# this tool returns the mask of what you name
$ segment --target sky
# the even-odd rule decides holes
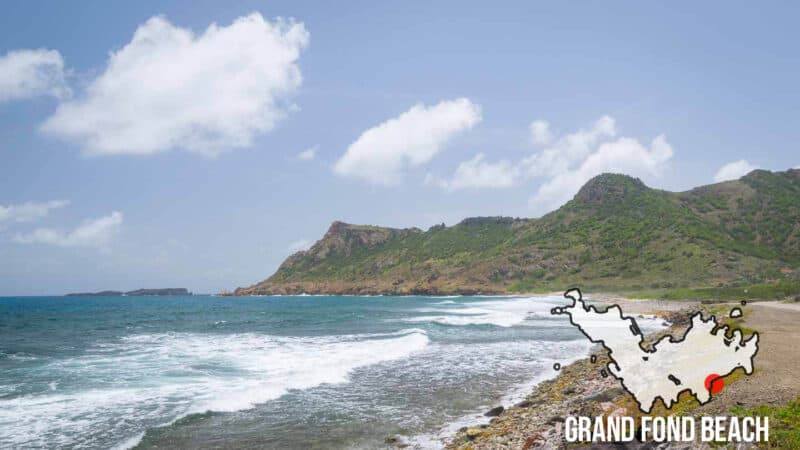
[[[178,286],[206,294],[248,285],[268,277],[290,253],[307,248],[323,235],[332,221],[402,227],[454,224],[466,217],[485,215],[538,217],[568,201],[586,180],[605,171],[638,176],[651,187],[677,191],[739,177],[756,168],[779,170],[800,166],[799,28],[797,3],[695,2],[255,2],[27,2],[3,5],[0,20],[0,295],[43,295],[96,290]]]

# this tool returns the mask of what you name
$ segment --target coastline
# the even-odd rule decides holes
[[[611,376],[603,377],[599,370],[609,362],[606,350],[596,345],[587,356],[566,366],[554,377],[537,383],[523,400],[505,409],[494,418],[486,417],[453,433],[443,444],[447,450],[566,448],[562,427],[566,416],[630,416],[636,419],[642,416],[632,396],[623,390],[617,380]],[[775,407],[784,405],[800,397],[800,384],[791,375],[800,369],[800,355],[784,356],[792,353],[791,346],[800,335],[792,321],[800,319],[800,305],[777,302],[763,302],[752,304],[745,318],[735,320],[735,324],[742,327],[748,336],[753,331],[768,332],[768,338],[781,333],[781,339],[768,340],[759,351],[758,370],[749,377],[738,371],[726,377],[726,386],[736,382],[737,389],[726,389],[711,402],[701,406],[687,393],[681,394],[680,402],[669,411],[659,402],[649,415],[665,415],[680,414],[696,416],[708,414],[729,414],[736,409],[751,408],[767,405]],[[733,322],[721,313],[739,303],[720,303],[709,305],[694,301],[669,301],[623,298],[613,294],[593,294],[592,301],[609,305],[618,303],[628,314],[654,314],[672,324],[668,329],[648,335],[645,342],[651,343],[666,334],[681,335],[686,331],[689,317],[696,311],[702,311],[706,314],[719,314],[723,322]],[[705,444],[666,444],[663,448],[710,448]],[[630,444],[625,448],[638,448],[646,444]],[[590,355],[596,358],[593,364]]]

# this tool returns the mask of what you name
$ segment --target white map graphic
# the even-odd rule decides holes
[[[740,367],[749,375],[753,373],[753,359],[758,349],[758,334],[754,333],[746,342],[740,330],[734,330],[728,338],[729,326],[719,327],[713,316],[704,321],[700,312],[691,317],[691,325],[682,339],[666,336],[655,343],[651,352],[641,346],[644,338],[634,319],[623,315],[621,308],[617,305],[610,306],[606,311],[601,312],[585,303],[578,288],[565,292],[565,297],[572,299],[572,305],[553,309],[552,314],[565,314],[569,316],[572,324],[578,327],[592,342],[601,344],[609,351],[610,361],[608,365],[609,372],[621,381],[624,388],[635,397],[641,410],[649,413],[658,397],[662,398],[666,407],[671,408],[681,392],[688,390],[702,405],[711,399],[711,392],[706,386],[706,379],[713,374],[724,377]]]

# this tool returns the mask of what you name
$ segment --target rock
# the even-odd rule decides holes
[[[623,388],[615,387],[617,388],[608,389],[594,394],[586,397],[585,396],[583,400],[586,402],[590,401],[601,402],[606,402],[610,401],[624,393]]]
[[[467,432],[468,427],[464,426],[462,427],[457,431],[464,433],[463,432]]]
[[[533,405],[533,403],[532,402],[527,400],[523,400],[514,405],[516,407],[523,408],[527,408]]]
[[[570,395],[575,393],[576,392],[574,388],[571,387],[566,389],[561,393],[564,395]]]
[[[553,425],[557,423],[562,423],[565,421],[563,417],[555,416],[553,416],[548,419],[547,423]]]
[[[467,438],[471,440],[473,440],[477,437],[481,435],[483,431],[482,429],[475,427],[471,427],[473,428],[468,428],[465,433]]]
[[[396,435],[391,435],[386,438],[385,441],[388,444],[396,448],[405,448],[409,446],[409,445],[402,436]]]
[[[497,407],[491,409],[484,414],[484,416],[489,417],[494,417],[498,416],[503,413],[505,407],[501,406],[497,406]]]

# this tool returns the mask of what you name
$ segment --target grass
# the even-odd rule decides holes
[[[717,287],[703,288],[688,288],[667,290],[660,295],[660,298],[670,300],[684,299],[703,300],[780,300],[790,297],[800,296],[800,282],[784,281],[782,282],[767,284],[758,284],[742,286]]]
[[[772,406],[762,406],[746,409],[738,407],[731,409],[732,413],[740,417],[749,416],[767,416],[770,418],[769,429],[769,442],[760,445],[765,448],[796,449],[800,449],[800,397],[786,405],[778,407]]]

